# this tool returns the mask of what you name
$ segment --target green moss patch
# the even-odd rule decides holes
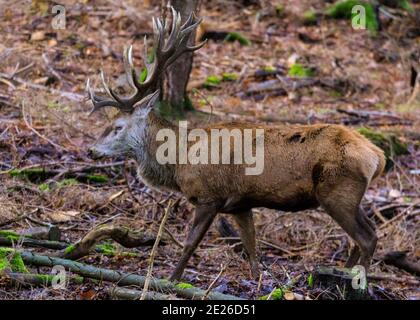
[[[225,37],[225,41],[229,42],[233,42],[237,41],[238,42],[242,45],[248,46],[251,45],[251,41],[247,38],[241,34],[237,32],[231,32]]]
[[[203,86],[207,88],[217,87],[221,83],[222,79],[218,76],[216,75],[212,75],[207,77],[205,82],[204,82]]]
[[[193,288],[195,287],[191,284],[182,282],[175,285],[178,289],[188,289]]]
[[[237,74],[233,73],[223,73],[222,76],[222,81],[236,81],[238,77]]]
[[[308,10],[303,13],[303,23],[306,25],[313,25],[317,23],[318,21],[318,16],[316,11],[312,9],[310,10]]]
[[[314,283],[314,279],[312,274],[309,274],[309,275],[307,279],[307,283],[309,288],[313,288]]]
[[[269,296],[270,298],[270,300],[279,300],[283,298],[284,293],[282,289],[280,288],[276,288],[272,293],[259,297],[259,300],[268,300]],[[271,294],[271,296],[269,295]]]
[[[100,183],[104,183],[108,182],[108,177],[105,175],[91,174],[93,175],[87,175],[86,178],[89,182]]]
[[[6,230],[0,230],[0,236],[4,237],[12,241],[18,241],[20,237],[20,235],[15,232]]]
[[[103,254],[106,255],[114,256],[115,255],[117,250],[116,249],[115,245],[114,245],[111,243],[105,242],[107,243],[103,243],[96,246],[96,249]]]
[[[366,18],[366,28],[375,34],[379,27],[378,20],[372,4],[364,1],[352,0],[342,0],[337,2],[327,9],[325,13],[327,17],[337,19],[353,19],[358,13],[352,13],[353,6],[359,5],[365,8]]]
[[[292,77],[305,78],[309,77],[313,77],[315,75],[315,71],[313,69],[305,67],[302,64],[296,63],[289,68],[288,75]]]
[[[218,87],[222,82],[225,82],[236,81],[238,77],[237,74],[233,73],[223,73],[222,76],[215,75],[211,75],[206,78],[206,80],[203,85],[204,87],[209,89],[214,87]]]
[[[64,250],[64,254],[68,254],[72,252],[73,250],[74,252],[75,246],[76,245],[71,244],[73,245],[70,245],[66,248]]]
[[[27,273],[28,271],[19,252],[13,249],[9,248],[0,248],[0,272],[1,272],[6,269],[8,269],[14,272]]]
[[[22,179],[27,179],[32,182],[38,182],[42,181],[46,179],[50,176],[44,169],[40,168],[29,168],[25,169],[14,169],[10,171],[9,170],[9,175],[13,177],[16,177]]]

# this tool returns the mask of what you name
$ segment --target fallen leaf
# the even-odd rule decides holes
[[[46,213],[46,216],[53,222],[57,223],[62,222],[66,222],[70,221],[75,217],[81,213],[78,211],[70,210],[72,211],[58,211],[50,212]]]
[[[45,32],[43,31],[36,31],[32,33],[31,36],[30,40],[33,41],[41,41],[45,39]]]
[[[122,190],[114,194],[109,197],[108,202],[111,202],[120,196],[124,193],[124,190]]]
[[[401,197],[401,193],[400,191],[395,189],[391,189],[389,192],[389,194],[388,194],[390,198],[397,198]]]
[[[293,292],[288,291],[284,293],[284,296],[285,300],[295,300],[295,296]]]

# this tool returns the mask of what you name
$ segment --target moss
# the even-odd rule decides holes
[[[313,275],[311,274],[310,273],[307,279],[308,286],[311,288],[313,288],[314,282]]]
[[[8,239],[12,241],[18,241],[20,237],[19,234],[16,233],[12,231],[4,230],[0,230],[0,236],[1,236]]]
[[[265,66],[261,69],[266,72],[270,72],[273,73],[277,71],[277,70],[274,66],[268,65],[270,66]]]
[[[231,42],[235,42],[236,41],[240,43],[242,45],[248,46],[251,45],[251,41],[247,38],[241,34],[237,32],[231,32],[225,37],[225,41]]]
[[[31,181],[37,181],[44,180],[47,178],[47,174],[45,170],[41,168],[28,168],[26,169],[14,169],[10,171],[9,172],[10,176],[19,178],[24,179],[28,179]]]
[[[48,183],[43,183],[38,186],[39,190],[43,192],[47,192],[50,191],[50,188]]]
[[[405,10],[410,13],[414,13],[414,10],[410,4],[407,0],[400,0],[399,3],[399,7]]]
[[[51,283],[54,278],[54,275],[37,274],[36,277],[38,279],[42,281],[46,284],[47,284]]]
[[[206,77],[206,80],[203,85],[204,87],[209,88],[218,86],[221,82],[222,79],[219,76],[213,75]]]
[[[77,179],[71,178],[67,179],[64,179],[58,182],[58,186],[61,187],[66,186],[77,185],[79,183]]]
[[[104,243],[103,243],[96,246],[96,249],[103,254],[106,255],[114,256],[116,252],[116,247],[111,243],[106,243],[108,242]]]
[[[352,19],[356,14],[352,14],[352,8],[357,5],[361,5],[365,8],[366,16],[366,28],[375,34],[379,27],[377,16],[373,7],[370,3],[364,1],[352,0],[342,0],[338,1],[326,10],[326,16],[331,18],[340,19]]]
[[[176,287],[179,289],[189,289],[195,287],[191,284],[182,282],[177,284],[176,283]]]
[[[27,273],[28,271],[19,252],[13,249],[9,248],[0,248],[0,272],[6,269],[10,269],[13,272]]]
[[[294,63],[290,68],[288,72],[288,75],[292,77],[298,77],[302,78],[307,77],[311,77],[315,75],[315,73],[313,69],[304,67],[304,66],[298,63]]]
[[[88,181],[96,183],[104,183],[108,182],[108,177],[105,175],[101,175],[93,174],[91,175],[87,175],[86,177]]]
[[[75,247],[76,246],[72,244],[70,245],[66,248],[64,250],[64,254],[68,254],[72,252],[73,250],[74,252]]]
[[[238,77],[237,74],[233,73],[223,73],[222,76],[222,81],[236,81]]]
[[[11,267],[12,271],[16,272],[27,273],[28,271],[19,252],[15,252],[15,253],[10,262]]]
[[[367,128],[363,127],[356,130],[368,139],[374,144],[383,150],[387,161],[386,165],[386,169],[392,168],[392,158],[401,155],[408,154],[408,146],[399,139],[394,134],[377,132]]]
[[[284,12],[284,8],[285,9],[283,4],[276,4],[275,6],[275,10],[277,15],[282,16]]]
[[[267,295],[265,295],[260,297],[259,300],[267,300],[270,296],[270,300],[278,300],[282,299],[284,294],[282,289],[281,288],[277,288],[273,290],[273,292]],[[271,294],[271,296],[269,295]]]
[[[303,23],[306,25],[313,25],[317,23],[318,19],[317,13],[315,10],[311,9],[312,10],[308,10],[303,13]]]

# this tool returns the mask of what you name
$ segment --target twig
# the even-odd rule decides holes
[[[22,116],[25,123],[27,127],[39,137],[44,140],[46,141],[56,148],[60,150],[64,150],[68,152],[70,151],[68,149],[57,144],[52,141],[48,138],[41,134],[35,129],[30,125],[26,117],[25,109],[24,105],[24,101],[22,101]]]
[[[166,209],[160,225],[156,239],[151,252],[150,257],[148,269],[143,289],[142,294],[140,298],[140,300],[145,300],[149,287],[153,269],[153,265],[156,252],[158,246],[164,229],[164,226],[166,222],[172,207],[172,200],[170,200],[170,201],[167,208]]]
[[[111,297],[126,300],[138,300],[141,296],[144,293],[141,291],[132,289],[117,287],[109,289],[109,293]],[[178,300],[171,295],[163,294],[156,292],[147,292],[144,300]]]
[[[226,269],[229,264],[228,262],[227,264],[223,265],[222,263],[221,268],[221,270],[220,271],[213,281],[211,282],[204,295],[202,298],[202,300],[205,300],[215,284],[219,279],[223,273]]]
[[[78,94],[77,93],[61,91],[56,89],[46,87],[46,86],[31,83],[23,79],[18,77],[14,77],[12,78],[8,75],[4,73],[0,73],[0,77],[2,77],[8,79],[13,80],[21,84],[36,90],[48,91],[53,94],[58,95],[59,95],[73,101],[79,102],[85,100],[86,96]]]

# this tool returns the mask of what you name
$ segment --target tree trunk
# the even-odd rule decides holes
[[[181,115],[185,113],[185,111],[191,110],[192,107],[187,96],[186,90],[192,66],[193,58],[193,52],[187,52],[178,58],[168,69],[165,73],[163,88],[164,88],[164,95],[163,100],[167,103],[170,110],[168,111],[173,115]],[[171,3],[175,10],[181,13],[182,24],[186,21],[191,12],[197,12],[199,8],[199,0],[172,0]],[[195,40],[195,31],[190,38],[190,44],[194,44]]]

